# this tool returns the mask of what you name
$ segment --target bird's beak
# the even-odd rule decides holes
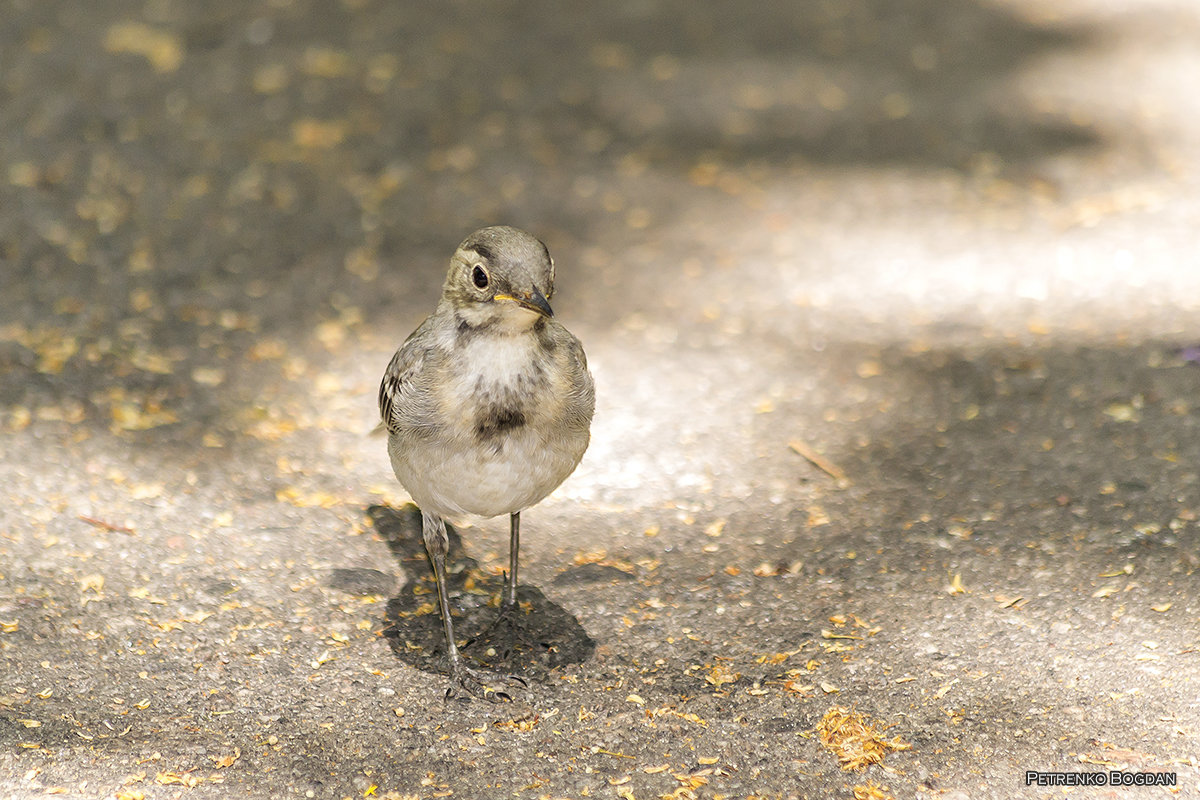
[[[553,311],[547,299],[540,290],[534,287],[531,293],[522,295],[502,294],[497,294],[494,299],[499,300],[507,300],[512,301],[523,307],[536,312],[547,317],[553,317]]]

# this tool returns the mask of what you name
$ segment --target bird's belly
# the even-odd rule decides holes
[[[423,510],[454,518],[466,515],[489,517],[520,511],[544,499],[575,469],[588,445],[587,432],[569,434],[550,444],[528,427],[521,427],[507,432],[497,441],[482,443],[467,437],[423,439],[393,436],[389,440],[389,452],[396,477]]]

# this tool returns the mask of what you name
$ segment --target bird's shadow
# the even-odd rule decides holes
[[[527,584],[518,586],[518,608],[507,624],[494,625],[499,615],[498,601],[504,581],[503,577],[480,569],[477,561],[464,554],[460,534],[448,523],[449,549],[447,557],[447,590],[456,639],[464,656],[491,669],[518,674],[535,681],[545,681],[556,667],[585,662],[594,652],[595,644],[574,616],[547,598],[539,588]],[[411,579],[386,605],[384,634],[397,658],[410,666],[433,674],[448,674],[444,636],[438,608],[437,589],[423,543],[421,512],[411,503],[396,509],[375,504],[366,510],[378,532]]]

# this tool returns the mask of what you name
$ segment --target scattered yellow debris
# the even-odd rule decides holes
[[[706,682],[718,688],[726,684],[733,683],[742,678],[741,673],[736,673],[724,664],[718,662],[712,665],[708,674],[705,678]]]
[[[881,727],[862,713],[839,706],[832,706],[815,727],[822,745],[836,755],[844,771],[858,770],[873,764],[881,763],[888,752],[911,749],[911,745],[897,737],[885,739],[881,736],[888,726]]]

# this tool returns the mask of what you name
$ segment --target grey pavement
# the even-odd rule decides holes
[[[937,798],[1200,797],[1200,255],[1200,9],[1190,0],[796,0],[792,2],[446,3],[310,0],[7,0],[0,36],[0,796],[16,798]],[[494,222],[522,226],[546,240],[559,268],[555,312],[585,343],[599,389],[592,445],[577,473],[523,519],[523,604],[536,641],[510,658],[532,683],[513,704],[447,699],[427,562],[375,426],[374,390],[393,349],[436,303],[447,257],[466,232]],[[466,633],[486,627],[506,557],[506,524],[500,519],[461,525],[453,598]],[[1025,786],[1026,772],[1175,774],[1172,788]]]

